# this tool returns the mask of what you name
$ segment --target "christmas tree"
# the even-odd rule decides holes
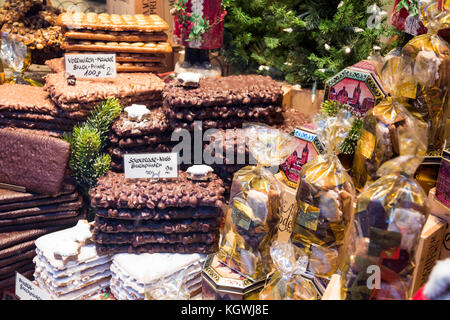
[[[388,13],[381,10],[389,1],[372,0],[262,0],[230,0],[227,9],[228,13],[225,20],[224,45],[221,52],[228,63],[234,66],[238,72],[267,74],[275,78],[306,87],[317,86],[322,87],[324,81],[343,69],[369,57],[375,49],[385,53],[402,41],[404,37],[387,23]],[[382,39],[390,38],[395,35],[397,40],[384,43]]]

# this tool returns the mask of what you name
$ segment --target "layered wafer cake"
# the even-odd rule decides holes
[[[140,254],[136,254],[121,253],[113,256],[112,260],[111,269],[112,276],[110,286],[111,292],[117,300],[142,300],[146,299],[159,300],[169,300],[184,299],[195,296],[201,292],[201,269],[205,259],[205,255],[197,254],[178,254],[156,253],[150,254],[146,253]]]
[[[90,224],[85,220],[80,220],[77,225],[71,228],[48,234],[37,239],[35,243],[37,256],[34,258],[35,268],[34,277],[39,286],[46,291],[53,299],[70,300],[85,300],[109,286],[111,275],[110,267],[111,263],[111,257],[107,255],[99,256],[96,251],[95,246],[91,241],[92,234]]]
[[[76,123],[87,118],[89,112],[80,110],[67,112],[61,109],[50,100],[47,93],[42,87],[36,87],[27,85],[15,84],[5,84],[0,86],[0,127],[11,127],[22,128],[34,131],[38,134],[57,136],[61,136],[64,132],[70,132]]]
[[[222,216],[223,195],[224,191],[223,184],[219,177],[210,171],[206,172],[202,175],[193,175],[180,170],[178,174],[178,178],[153,180],[126,179],[124,174],[110,171],[103,177],[99,179],[96,187],[91,190],[91,203],[96,212],[93,236],[98,254],[133,253],[199,253],[204,254],[217,251],[219,232]]]
[[[110,135],[110,142],[108,150],[112,160],[111,165],[111,169],[117,172],[123,172],[123,159],[124,154],[129,154],[170,152],[173,145],[171,142],[171,134],[165,114],[161,107],[153,108],[148,108],[144,105],[137,105],[135,104],[125,108],[121,115],[112,125],[112,129]]]
[[[66,112],[82,112],[91,111],[96,105],[109,98],[117,98],[124,107],[138,102],[151,107],[162,106],[162,91],[164,87],[164,81],[152,73],[120,73],[114,78],[106,80],[82,79],[77,79],[74,84],[68,81],[64,73],[51,73],[46,76],[44,90],[48,92],[49,96],[53,103]]]
[[[275,125],[283,122],[281,101],[282,97],[281,83],[273,80],[269,77],[254,75],[242,75],[219,78],[207,78],[199,79],[198,85],[186,84],[179,79],[166,84],[163,95],[164,107],[172,129],[180,128],[192,131],[197,127],[204,130],[212,128],[221,129],[241,128],[245,122],[257,122]],[[201,127],[196,121],[202,121]]]
[[[169,28],[168,24],[156,15],[128,15],[85,13],[63,13],[58,17],[57,24],[66,29],[62,46],[66,53],[117,53],[117,72],[166,72],[165,55],[170,54],[172,50],[166,32]]]

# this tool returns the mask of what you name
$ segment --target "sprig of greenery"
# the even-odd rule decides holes
[[[321,110],[331,117],[336,115],[339,111],[343,109],[351,112],[354,118],[352,126],[347,136],[344,140],[339,146],[340,153],[345,154],[354,154],[358,142],[361,136],[363,120],[359,113],[355,111],[347,104],[343,104],[339,101],[333,100],[325,100],[321,106]]]
[[[89,205],[89,190],[97,184],[97,179],[106,174],[110,167],[111,159],[110,155],[104,153],[107,143],[108,135],[112,122],[122,113],[122,108],[117,99],[110,98],[96,106],[89,117],[85,122],[75,126],[71,134],[65,134],[62,138],[71,144],[71,156],[69,162],[69,166],[72,176],[82,191]]]

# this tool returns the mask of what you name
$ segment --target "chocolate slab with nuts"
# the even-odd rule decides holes
[[[140,246],[134,247],[132,245],[122,244],[96,244],[96,250],[99,255],[122,253],[132,253],[136,254],[145,253],[177,253],[190,254],[195,253],[206,254],[213,253],[218,251],[218,243],[211,244],[195,243],[186,245],[182,244],[145,244]]]
[[[149,180],[130,180],[126,179],[124,174],[109,171],[105,176],[100,178],[96,187],[91,190],[91,203],[93,207],[102,208],[135,209],[153,208],[164,209],[170,207],[187,207],[208,206],[221,208],[223,204],[223,194],[224,192],[223,183],[217,175],[212,174],[210,181],[193,181],[189,179],[187,173],[183,171],[179,171],[178,178],[170,179],[161,179],[153,181]]]
[[[123,158],[125,154],[129,154],[152,153],[167,153],[171,152],[172,148],[173,147],[169,144],[157,144],[153,145],[145,145],[140,147],[128,148],[124,149],[116,147],[109,147],[107,150],[113,159],[114,160],[118,160],[122,161]]]
[[[130,97],[136,98],[140,96],[153,96],[155,101],[161,96],[164,85],[163,80],[151,73],[119,73],[114,79],[103,79],[99,80],[95,79],[77,79],[75,86],[68,85],[65,75],[62,73],[53,73],[47,75],[45,79],[46,81],[44,88],[49,94],[51,99],[60,106],[71,103],[86,103],[104,100],[111,97],[120,99]]]
[[[201,79],[198,88],[186,88],[174,81],[167,84],[163,94],[165,104],[173,108],[200,107],[226,106],[241,105],[281,104],[281,101],[283,93],[281,89],[281,83],[274,80],[272,78],[258,75],[239,75],[219,78],[215,79],[211,78]]]
[[[186,245],[196,243],[201,243],[210,244],[218,242],[219,234],[218,232],[206,233],[201,232],[169,234],[148,232],[124,233],[117,233],[113,234],[109,233],[98,232],[93,234],[93,241],[99,244],[130,244],[134,247],[146,244],[182,244]]]
[[[156,145],[162,143],[171,143],[171,137],[168,133],[161,135],[162,134],[149,135],[145,135],[133,137],[124,137],[122,138],[112,132],[109,137],[111,144],[119,147],[120,148],[129,148],[140,147],[144,145]]]
[[[221,217],[223,213],[220,208],[208,207],[195,207],[197,208],[188,207],[186,208],[168,208],[163,210],[153,209],[142,209],[138,210],[122,209],[121,210],[115,209],[104,209],[96,208],[96,215],[105,218],[127,220],[146,220],[161,221],[179,219],[204,219],[217,218]]]
[[[122,137],[135,137],[148,135],[153,134],[158,134],[167,132],[169,128],[167,119],[165,114],[163,108],[159,107],[160,108],[153,108],[149,109],[150,113],[146,118],[139,122],[129,120],[125,112],[122,113],[118,119],[114,122],[112,126],[112,130],[117,136]]]
[[[239,119],[260,118],[264,118],[278,114],[282,112],[282,106],[266,105],[268,106],[258,106],[218,106],[202,109],[190,109],[186,108],[174,109],[167,108],[166,111],[168,117],[172,119],[187,121],[214,119],[231,119],[235,118]]]
[[[62,187],[70,155],[70,144],[60,139],[23,133],[8,129],[0,129],[0,162],[0,182],[18,186],[25,187],[27,191],[31,192],[51,195],[55,195],[59,193]]]
[[[217,231],[220,226],[220,219],[215,218],[211,219],[185,219],[165,221],[139,220],[126,220],[102,218],[96,215],[94,229],[94,233],[100,232],[109,233],[125,233],[148,232],[169,234],[178,233],[205,232],[210,232]]]

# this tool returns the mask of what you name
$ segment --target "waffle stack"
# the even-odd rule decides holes
[[[206,256],[198,254],[169,254],[157,253],[151,254],[145,253],[137,255],[122,253],[113,256],[111,268],[112,275],[110,287],[112,293],[116,299],[123,300],[144,300],[147,294],[147,299],[160,300],[171,300],[192,297],[201,292],[201,269]]]
[[[165,72],[165,56],[171,53],[172,49],[168,41],[165,32],[169,29],[168,24],[156,15],[128,15],[85,13],[63,13],[58,17],[57,24],[66,28],[65,37],[62,47],[67,53],[117,53],[117,72]]]
[[[41,237],[36,240],[36,251],[37,255],[34,259],[35,267],[34,277],[39,286],[49,294],[52,299],[71,300],[84,300],[89,298],[109,286],[111,275],[110,267],[111,263],[111,256],[98,256],[95,249],[95,245],[90,241],[92,235],[90,229],[90,225],[84,220],[80,220],[77,225],[71,228],[52,233]]]
[[[204,130],[212,128],[219,129],[228,129],[241,128],[245,122],[257,122],[275,125],[283,122],[281,101],[282,97],[281,83],[273,80],[269,77],[254,75],[241,75],[218,78],[208,78],[200,79],[198,87],[186,87],[174,81],[166,85],[163,95],[163,103],[170,126],[174,129],[179,128],[191,131],[197,130]],[[201,120],[203,124],[194,123]]]
[[[123,163],[124,154],[155,153],[160,153],[171,152],[172,145],[170,132],[166,117],[161,107],[156,108],[146,109],[149,113],[141,120],[130,118],[127,112],[128,107],[113,124],[110,136],[110,143],[108,151],[111,156],[111,169],[117,172],[123,172],[124,168]]]
[[[125,179],[124,174],[111,172],[99,179],[96,187],[91,190],[91,204],[96,210],[93,238],[98,254],[135,253],[200,253],[204,254],[217,251],[218,247],[219,228],[221,223],[224,188],[220,179],[214,174],[210,174],[201,181],[193,180],[185,171],[180,171],[177,179],[144,180],[135,180]]]

